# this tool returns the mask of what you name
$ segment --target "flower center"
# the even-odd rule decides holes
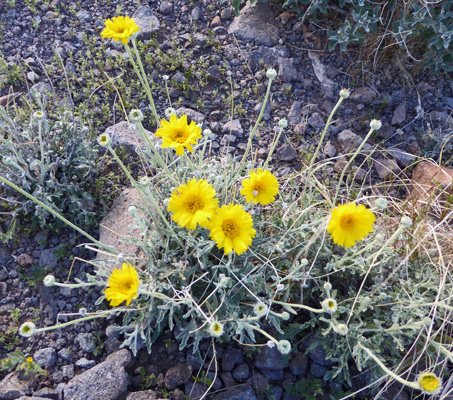
[[[179,131],[179,130],[175,132],[173,136],[173,140],[179,143],[183,143],[185,142],[187,138],[185,132],[183,131]]]
[[[344,230],[348,230],[348,231],[353,229],[355,222],[355,220],[354,215],[350,214],[346,214],[346,215],[341,216],[339,223],[341,228]]]
[[[204,208],[204,203],[198,198],[194,198],[186,202],[186,206],[187,210],[194,214],[198,211]]]
[[[253,191],[254,196],[255,196],[260,193],[264,190],[263,186],[261,182],[256,182],[253,187],[254,190]],[[257,194],[254,193],[257,192]]]
[[[235,221],[231,220],[225,220],[222,224],[222,229],[224,233],[227,237],[231,239],[235,238],[239,234],[239,230],[237,225]]]
[[[433,391],[437,389],[439,385],[439,380],[434,376],[426,376],[422,378],[420,382],[420,386],[424,389],[429,391]]]
[[[333,301],[329,301],[328,303],[328,307],[330,308],[334,308],[335,305]]]
[[[131,280],[126,280],[122,282],[122,288],[121,288],[124,293],[127,293],[131,291],[133,287],[133,281]]]

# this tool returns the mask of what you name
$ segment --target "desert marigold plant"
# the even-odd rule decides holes
[[[212,216],[216,210],[218,205],[218,199],[215,198],[216,194],[215,190],[206,180],[202,179],[199,180],[193,179],[175,189],[169,200],[168,209],[172,214],[172,218],[177,224],[190,230],[196,229],[198,223],[201,227],[206,227],[208,221]]]
[[[109,38],[115,41],[121,40],[122,44],[127,44],[129,39],[132,35],[140,30],[139,26],[136,24],[134,19],[132,19],[128,16],[118,16],[111,19],[107,19],[105,22],[105,28],[101,32],[101,36],[104,38]]]
[[[339,205],[331,211],[331,216],[327,228],[327,232],[331,235],[332,239],[337,245],[350,248],[366,237],[370,233],[373,231],[373,226],[375,222],[375,217],[372,211],[368,209],[363,205],[357,206],[356,203],[346,203],[348,204]]]
[[[170,121],[162,120],[161,123],[161,128],[158,129],[155,135],[163,139],[162,148],[173,148],[178,156],[182,156],[184,153],[184,149],[186,149],[190,152],[193,152],[192,144],[197,144],[197,140],[203,136],[201,134],[202,130],[193,120],[189,125],[187,122],[187,115],[183,115],[178,119],[175,114],[170,114]]]
[[[229,204],[217,209],[215,214],[213,215],[209,224],[210,233],[210,237],[216,242],[219,249],[224,249],[226,256],[233,251],[239,255],[245,252],[251,244],[256,232],[253,226],[253,221],[251,215],[247,212],[238,204],[233,205]]]
[[[247,202],[260,203],[258,204],[266,205],[273,202],[278,192],[279,186],[277,178],[268,170],[263,171],[260,167],[257,171],[250,171],[250,178],[245,179],[241,182],[243,187],[240,192],[241,195],[245,196]]]
[[[111,274],[108,280],[108,288],[105,289],[105,295],[108,302],[109,300],[111,307],[116,307],[120,305],[125,301],[128,306],[132,300],[138,296],[138,291],[140,284],[140,282],[137,271],[131,264],[123,263],[121,269],[114,269]]]

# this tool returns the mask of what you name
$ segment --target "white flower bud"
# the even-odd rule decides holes
[[[288,121],[284,118],[282,119],[278,122],[279,127],[284,129],[285,128],[288,126]]]
[[[339,94],[341,98],[345,99],[349,98],[350,94],[350,91],[347,89],[342,89]]]
[[[139,184],[143,187],[148,187],[151,183],[151,179],[149,178],[150,177],[144,176],[139,179]]]
[[[289,320],[290,316],[290,314],[289,313],[285,311],[286,312],[282,312],[281,315],[282,320],[286,321]]]
[[[48,275],[44,278],[43,282],[46,287],[49,287],[54,286],[56,281],[54,276],[52,275]]]
[[[45,114],[41,111],[37,111],[33,114],[33,118],[38,121],[43,121],[45,118]]]
[[[138,109],[135,109],[131,111],[129,115],[130,121],[134,123],[138,123],[142,121],[144,117],[142,112]]]
[[[85,308],[80,308],[79,310],[79,314],[83,317],[85,317],[87,314],[87,309]]]
[[[269,68],[266,73],[266,77],[271,80],[275,79],[277,76],[277,71],[275,69],[271,68]]]
[[[308,260],[304,258],[304,260],[303,258],[300,262],[300,266],[303,267],[307,266],[309,262]]]
[[[330,291],[332,288],[332,286],[330,282],[325,282],[327,283],[324,283],[323,287],[326,292],[330,292]]]
[[[275,347],[275,343],[271,340],[270,340],[266,343],[267,347],[271,348]]]
[[[285,355],[290,353],[291,351],[291,345],[289,341],[285,340],[280,340],[277,345],[277,348],[281,354]]]
[[[401,219],[401,224],[406,227],[408,227],[412,226],[412,221],[409,217],[405,216],[404,215]]]
[[[374,130],[379,130],[381,128],[382,124],[380,120],[376,120],[375,119],[371,120],[370,124],[370,128]]]
[[[167,75],[163,75],[162,77],[164,81],[168,81],[169,80],[169,76]]]
[[[376,207],[382,209],[383,209],[387,208],[388,204],[387,200],[384,198],[378,198],[375,203]]]
[[[136,206],[132,205],[130,207],[129,205],[128,211],[129,213],[133,215],[133,214],[137,212],[138,208]]]
[[[339,324],[334,328],[335,332],[336,332],[344,336],[346,336],[349,331],[347,325],[343,324]]]

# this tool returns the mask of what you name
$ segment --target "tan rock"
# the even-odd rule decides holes
[[[443,201],[452,193],[453,169],[439,166],[439,165],[429,161],[424,161],[417,165],[413,172],[410,188],[410,196],[420,201],[426,201],[429,199],[437,199]]]
[[[379,178],[383,180],[389,177],[391,178],[393,176],[399,172],[400,172],[398,165],[395,160],[387,158],[381,158],[379,159],[374,161],[374,166],[379,177]]]
[[[130,123],[126,121],[123,121],[118,123],[107,128],[104,133],[108,134],[112,140],[113,146],[117,145],[121,145],[134,151],[138,153],[138,149],[143,149],[145,145],[144,141],[137,129],[134,123]],[[152,132],[145,130],[145,132],[150,139],[152,140],[153,144],[156,148],[160,148],[160,141],[156,138]]]

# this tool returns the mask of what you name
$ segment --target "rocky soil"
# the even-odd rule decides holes
[[[327,53],[324,33],[320,26],[329,22],[302,22],[290,11],[265,3],[254,9],[246,7],[239,18],[234,18],[230,3],[211,0],[202,2],[172,1],[98,0],[36,2],[36,8],[21,0],[16,0],[14,6],[7,0],[0,4],[1,34],[0,51],[7,63],[23,66],[22,78],[11,83],[6,73],[0,76],[0,103],[20,102],[26,92],[54,92],[54,99],[75,109],[93,94],[89,76],[81,72],[88,67],[97,82],[105,82],[101,66],[112,76],[118,76],[125,55],[122,46],[101,40],[100,33],[105,19],[118,14],[134,15],[143,30],[140,37],[150,61],[159,60],[149,71],[154,85],[155,100],[160,114],[169,106],[163,75],[168,75],[169,94],[172,104],[215,133],[215,148],[220,152],[241,153],[247,140],[247,133],[257,117],[266,85],[265,71],[267,67],[276,67],[278,74],[257,143],[258,154],[265,157],[277,120],[287,117],[289,127],[278,150],[274,166],[283,173],[304,163],[304,154],[317,144],[317,137],[336,101],[340,88],[351,88],[353,93],[340,110],[328,134],[323,157],[336,157],[331,173],[341,170],[344,157],[361,143],[372,118],[383,120],[383,126],[366,149],[375,149],[371,163],[356,167],[357,178],[367,183],[390,179],[395,173],[411,174],[410,164],[420,155],[436,155],[443,139],[453,132],[453,77],[406,72],[407,63],[381,62],[374,71],[364,49]],[[299,344],[299,351],[284,359],[275,348],[262,347],[261,351],[251,351],[234,343],[221,343],[216,350],[217,366],[208,367],[213,351],[204,343],[208,363],[202,364],[187,350],[181,351],[171,334],[159,339],[150,355],[143,349],[135,357],[126,349],[120,349],[121,341],[114,327],[120,320],[83,324],[25,339],[18,337],[15,329],[25,320],[34,320],[39,327],[65,321],[82,308],[93,310],[108,305],[94,306],[100,292],[95,290],[46,288],[41,282],[46,271],[52,271],[59,281],[72,280],[92,271],[92,266],[77,259],[93,259],[94,254],[78,246],[85,241],[69,230],[60,232],[32,231],[0,248],[0,357],[21,348],[47,371],[47,377],[34,381],[4,370],[0,384],[0,399],[128,400],[201,398],[211,382],[214,400],[301,399],[301,393],[311,393],[318,399],[341,398],[340,385],[326,383],[321,379],[332,366],[321,348],[304,354],[310,343],[310,336]],[[93,138],[108,128],[115,134],[124,116],[115,106],[116,93],[100,90],[91,114]],[[409,399],[409,393],[393,386],[382,399]],[[142,94],[131,91],[131,108],[138,107],[149,114]],[[366,373],[355,376],[355,391],[369,383]],[[99,60],[88,42],[96,49],[105,44],[105,59]],[[66,86],[66,74],[78,75],[70,92]],[[65,67],[55,67],[55,53]],[[103,113],[101,104],[108,104],[109,113]],[[173,58],[166,61],[157,49]]]

